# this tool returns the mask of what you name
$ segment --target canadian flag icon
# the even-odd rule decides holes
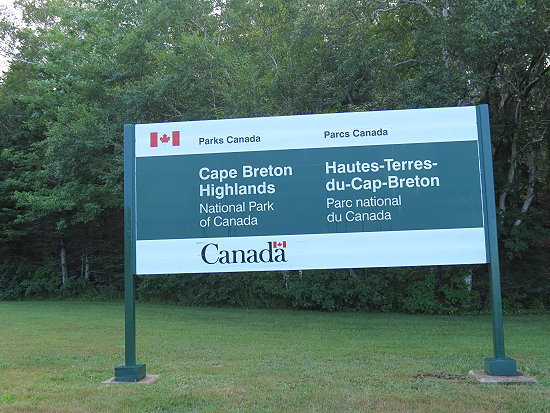
[[[165,133],[159,137],[158,132],[150,132],[150,147],[159,147],[159,139],[162,144],[166,144],[171,141],[172,146],[180,146],[180,131],[173,131],[171,136]]]
[[[287,242],[285,241],[280,242],[274,241],[272,244],[273,248],[280,248],[278,247],[286,248],[287,244]]]

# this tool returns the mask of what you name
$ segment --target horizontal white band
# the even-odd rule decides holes
[[[164,274],[257,271],[311,269],[382,267],[471,264],[487,262],[484,228],[467,228],[463,229],[451,229],[327,234],[262,236],[254,237],[157,240],[137,240],[137,274]],[[285,242],[284,253],[285,262],[211,264],[205,263],[201,257],[201,252],[207,244],[216,244],[208,247],[208,260],[216,261],[216,251],[255,250],[259,252],[275,241],[279,243]],[[269,255],[264,252],[264,259]]]
[[[476,107],[462,107],[400,110],[392,111],[357,112],[255,118],[144,124],[136,125],[136,157],[235,152],[261,151],[351,146],[382,145],[477,140]],[[156,134],[155,145],[151,146],[151,133]],[[174,140],[171,135],[178,131],[180,137]],[[250,138],[248,142],[240,142],[245,138]]]

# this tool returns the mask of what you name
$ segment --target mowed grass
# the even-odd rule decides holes
[[[418,316],[394,314],[332,313],[196,308],[137,304],[138,362],[147,363],[147,374],[161,374],[160,380],[152,384],[127,384],[105,385],[100,383],[113,376],[114,367],[124,362],[123,305],[117,303],[41,302],[0,302],[0,412],[523,412],[550,412],[550,314],[505,317],[507,354],[517,360],[519,368],[538,379],[538,385],[483,385],[467,377],[469,369],[482,369],[483,357],[492,355],[491,321],[489,316]]]

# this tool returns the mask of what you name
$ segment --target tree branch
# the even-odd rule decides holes
[[[547,65],[541,72],[537,78],[533,80],[527,85],[522,93],[522,99],[524,99],[529,93],[532,88],[541,80],[542,80],[545,75],[550,69],[550,65]]]
[[[393,64],[393,67],[397,67],[408,63],[417,62],[417,59],[408,59],[404,61],[403,61]]]
[[[401,0],[406,4],[415,4],[420,6],[424,8],[428,13],[431,17],[435,17],[435,13],[423,2],[419,0]]]

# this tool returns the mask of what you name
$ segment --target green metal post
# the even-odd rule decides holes
[[[503,318],[500,276],[496,212],[492,159],[488,105],[477,106],[477,116],[480,141],[480,149],[482,156],[482,180],[484,199],[487,254],[490,272],[490,292],[492,315],[493,342],[494,358],[485,358],[485,370],[489,375],[498,376],[517,376],[516,360],[505,357]]]
[[[124,132],[124,255],[125,279],[124,283],[125,291],[125,365],[115,366],[115,381],[135,382],[144,378],[146,374],[146,364],[136,364],[136,340],[135,317],[135,247],[136,243],[135,222],[135,125],[125,125]]]

